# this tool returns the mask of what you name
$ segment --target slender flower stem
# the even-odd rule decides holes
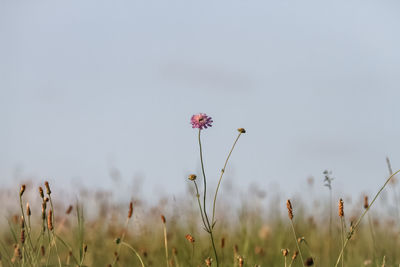
[[[303,267],[305,267],[304,262],[300,248],[297,240],[297,236],[295,230],[293,222],[293,220],[289,220],[291,221],[291,226],[295,240],[296,245],[299,252],[300,257]]]
[[[198,188],[196,181],[193,181],[195,185],[196,191],[196,198],[197,198],[200,211],[202,219],[204,226],[207,231],[208,233],[209,231],[209,230],[204,218],[203,211],[200,200],[200,196]]]
[[[217,196],[222,179],[223,176],[225,172],[227,164],[232,153],[236,144],[238,141],[242,133],[243,132],[239,132],[239,133],[233,144],[233,145],[227,157],[223,168],[221,171],[220,177],[218,183],[214,197],[213,205],[212,220],[212,228],[214,227],[215,221],[214,222],[215,216],[216,202]]]
[[[369,205],[362,214],[359,218],[355,224],[353,228],[347,237],[343,246],[340,252],[336,262],[335,267],[337,267],[343,254],[346,247],[349,241],[357,229],[361,221],[366,214],[369,210],[370,208],[376,200],[377,198],[386,186],[393,177],[400,172],[400,170],[398,170],[389,177],[384,184],[377,193]]]
[[[201,129],[199,128],[198,140],[199,144],[200,154],[200,158],[202,171],[204,184],[203,199],[203,210],[206,223],[207,223],[210,236],[212,245],[214,252],[216,260],[217,267],[219,267],[219,264],[218,257],[214,241],[212,230],[212,228],[210,224],[206,210],[206,194],[207,190],[206,183],[206,178],[204,166],[202,150],[201,139]]]

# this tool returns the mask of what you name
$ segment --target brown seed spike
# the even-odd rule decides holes
[[[27,216],[31,216],[31,211],[29,203],[27,203],[26,208],[26,210]]]
[[[128,218],[130,219],[132,217],[133,211],[133,204],[134,203],[130,202],[129,207]]]
[[[166,219],[164,215],[161,215],[161,219],[164,224],[166,224]]]
[[[48,228],[51,232],[53,229],[53,224],[52,217],[53,213],[52,215],[52,210],[49,210],[48,216],[47,218],[47,222]]]
[[[21,234],[20,238],[21,244],[24,244],[25,242],[25,230],[23,229],[21,230]]]
[[[23,185],[21,185],[20,192],[20,196],[21,198],[24,193],[26,188],[26,186],[24,183]]]
[[[368,196],[364,196],[364,209],[368,209],[369,205]]]
[[[223,249],[225,246],[225,239],[223,236],[221,239],[221,248]]]
[[[44,197],[43,188],[39,186],[39,190],[38,188],[40,196],[43,200]]]
[[[241,133],[246,133],[246,130],[243,128],[238,128],[238,131]]]
[[[44,256],[45,256],[45,248],[42,244],[41,249],[41,255]]]
[[[46,192],[49,196],[51,193],[50,187],[48,181],[45,181],[44,186],[45,184]]]
[[[288,211],[288,216],[290,220],[293,220],[293,211],[291,201],[288,199],[286,203]]]
[[[339,206],[338,204],[339,210],[339,217],[342,217],[340,218],[344,217],[344,204],[342,199],[339,200]]]
[[[68,215],[72,212],[73,208],[73,207],[71,204],[66,211],[67,216]]]

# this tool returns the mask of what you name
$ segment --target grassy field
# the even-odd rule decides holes
[[[325,190],[327,196],[311,198],[311,192],[305,192],[291,199],[282,199],[278,192],[266,198],[262,191],[254,190],[239,198],[241,192],[235,191],[219,196],[219,190],[228,162],[239,139],[246,131],[240,128],[226,159],[215,188],[208,185],[203,161],[201,137],[202,129],[211,126],[212,119],[203,113],[192,116],[192,128],[198,128],[199,157],[201,165],[201,174],[188,175],[189,190],[187,195],[161,198],[157,205],[148,205],[144,200],[135,198],[125,203],[111,201],[107,193],[90,191],[80,195],[79,200],[72,204],[66,199],[51,192],[53,185],[57,192],[63,191],[47,181],[37,187],[30,184],[20,186],[19,193],[3,189],[2,201],[4,209],[7,205],[6,218],[0,228],[1,240],[0,249],[2,266],[123,266],[188,267],[207,266],[226,267],[285,266],[400,266],[399,239],[399,206],[396,190],[395,176],[388,161],[388,177],[374,195],[368,196],[363,195],[354,203],[351,197],[340,196],[332,193],[332,174],[326,170],[323,174],[324,179],[317,191]],[[393,201],[375,205],[382,196],[386,187],[392,187]],[[394,209],[381,208],[392,204]]]

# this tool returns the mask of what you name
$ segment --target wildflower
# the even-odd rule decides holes
[[[203,128],[207,129],[207,128],[212,126],[213,121],[211,117],[208,116],[204,113],[198,113],[200,114],[193,115],[191,118],[192,129],[193,128],[199,128],[201,131]]]

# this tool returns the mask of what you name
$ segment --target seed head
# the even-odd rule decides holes
[[[225,239],[223,236],[221,239],[221,244],[220,245],[222,249],[224,248],[225,244]]]
[[[26,188],[26,186],[24,183],[23,185],[21,185],[20,192],[20,196],[21,198],[24,193]]]
[[[283,256],[286,257],[288,255],[289,251],[288,249],[281,249]]]
[[[49,196],[51,193],[50,187],[48,181],[45,181],[44,186],[45,184],[46,192]]]
[[[242,256],[238,256],[239,267],[243,267],[244,264],[244,260]]]
[[[129,207],[128,218],[131,218],[133,213],[133,204],[134,203],[130,202]]]
[[[31,211],[29,203],[27,203],[26,208],[26,210],[27,216],[31,216]]]
[[[67,216],[68,215],[72,212],[73,208],[73,207],[71,204],[66,211]]]
[[[166,219],[164,215],[161,215],[161,219],[164,225],[166,223]]]
[[[172,254],[176,256],[178,253],[177,249],[174,247],[172,249]]]
[[[239,133],[246,133],[246,130],[243,128],[239,128],[237,129]]]
[[[45,248],[42,244],[41,248],[41,252],[42,256],[45,256]]]
[[[40,185],[38,189],[39,191],[40,196],[43,200],[44,196],[43,189]]]
[[[205,261],[206,265],[206,266],[210,267],[212,263],[212,258],[208,257],[208,259],[207,257]]]
[[[188,179],[192,181],[195,181],[197,177],[195,174],[192,174],[188,176]]]
[[[195,241],[195,240],[192,235],[188,234],[184,237],[191,243],[194,243]]]
[[[342,198],[341,200],[340,198],[338,207],[339,209],[339,217],[343,217],[344,215],[344,204]]]
[[[297,257],[299,252],[297,251],[295,251],[292,256],[292,260],[294,261]]]
[[[53,214],[52,210],[50,209],[48,213],[47,222],[48,228],[51,232],[53,229],[53,222],[52,218]]]
[[[290,220],[293,220],[293,211],[291,201],[288,199],[286,203],[288,211],[288,216]]]
[[[369,206],[368,196],[364,196],[364,209],[367,209]]]
[[[21,216],[20,219],[20,223],[21,229],[24,229],[25,227],[25,221],[23,216]]]

